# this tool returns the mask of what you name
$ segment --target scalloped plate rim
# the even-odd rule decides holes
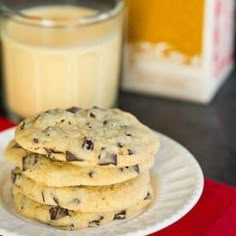
[[[195,170],[196,172],[194,177],[196,178],[195,187],[193,192],[192,190],[192,197],[185,201],[182,207],[177,210],[177,211],[172,213],[168,218],[166,218],[160,222],[156,222],[155,224],[144,227],[140,229],[134,230],[128,232],[122,233],[122,235],[130,236],[135,236],[153,233],[165,228],[176,222],[189,212],[197,203],[202,193],[204,185],[204,179],[202,170],[197,161],[194,157],[185,147],[174,140],[165,135],[158,132],[154,131],[159,137],[167,142],[171,143],[176,146],[183,151],[188,155],[189,162]],[[14,127],[1,132],[0,133],[0,141],[2,140],[9,141],[10,137],[13,137]],[[0,233],[6,236],[28,236],[23,233],[18,233],[15,231],[3,229],[0,221]],[[156,162],[152,170],[154,176],[159,175],[158,170],[158,166]],[[116,227],[122,226],[122,223],[117,224],[112,223],[99,227],[100,228],[108,226]],[[68,232],[80,232],[78,231],[62,231],[65,235],[70,234]],[[1,156],[0,157],[0,162],[7,162]],[[0,152],[4,152],[3,151],[4,146],[0,145]],[[160,180],[163,179],[165,174],[161,174],[161,176],[159,176]],[[154,203],[159,201],[158,196],[154,199]],[[148,216],[148,211],[153,207],[151,204],[150,209],[149,208],[146,213]],[[51,235],[57,235],[58,230],[55,230],[55,234]],[[94,228],[94,234],[98,228]],[[138,216],[133,219],[138,219]],[[132,219],[129,221],[127,222],[132,222]],[[121,234],[113,234],[116,235],[121,235]],[[0,204],[0,209],[2,207]],[[85,231],[85,229],[81,231]],[[0,168],[1,171],[1,165]],[[161,192],[161,187],[160,190]],[[1,211],[0,214],[1,216]],[[23,222],[26,223],[28,222]]]

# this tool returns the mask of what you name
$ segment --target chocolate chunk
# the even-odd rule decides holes
[[[17,143],[16,143],[11,147],[13,148],[17,148],[15,149],[20,148],[22,147]]]
[[[71,224],[70,227],[69,231],[70,230],[74,230],[75,228],[74,224]]]
[[[92,227],[99,226],[101,222],[104,218],[103,216],[100,216],[99,219],[92,221],[91,220],[88,224],[88,227]]]
[[[21,173],[14,170],[11,172],[11,179],[13,184],[15,184],[17,177],[18,176],[22,175],[21,174]]]
[[[36,121],[42,116],[40,114],[38,115],[34,118],[34,121]]]
[[[83,140],[82,148],[89,150],[93,150],[94,149],[94,145],[93,141],[92,141],[86,137],[84,137],[84,142]]]
[[[117,154],[113,153],[110,153],[106,151],[102,151],[104,152],[100,155],[99,155],[98,159],[99,157],[99,165],[103,166],[104,165],[117,165]]]
[[[63,152],[50,148],[44,148],[44,149],[46,152],[48,157],[51,157],[52,154],[63,154]]]
[[[41,194],[43,202],[45,202],[45,198],[44,193],[42,190]]]
[[[90,171],[89,173],[88,171],[88,174],[92,179],[95,173],[94,172],[94,171]]]
[[[33,138],[33,142],[35,143],[39,143],[39,139],[35,138]]]
[[[152,198],[150,193],[148,192],[145,198],[144,199],[144,200],[148,200]]]
[[[53,127],[49,126],[44,129],[42,131],[45,133],[49,132],[49,131],[53,129],[51,128]]]
[[[95,118],[96,118],[96,115],[94,113],[90,112],[89,116],[90,114],[90,117]]]
[[[104,111],[106,110],[102,108],[97,106],[93,106],[92,109],[97,110]]]
[[[66,161],[70,162],[77,161],[84,161],[84,160],[79,158],[69,151],[66,151]]]
[[[38,163],[39,158],[37,156],[33,155],[27,155],[29,156],[24,156],[22,160],[22,170],[25,171],[28,169],[29,169],[35,165],[36,165],[37,161]]]
[[[20,130],[23,130],[25,126],[25,122],[23,121],[20,126]]]
[[[17,176],[17,174],[13,172],[11,172],[11,178],[13,185],[15,183]]]
[[[135,166],[131,166],[131,170],[132,169],[138,173],[140,173],[140,170],[139,165],[133,165]]]
[[[69,212],[68,209],[67,209],[57,206],[58,207],[53,207],[49,209],[50,219],[52,220],[56,220],[62,218],[66,216],[69,216]]]
[[[71,107],[65,110],[72,113],[75,113],[81,110],[79,107],[78,107],[72,106],[74,107]]]
[[[123,210],[115,214],[113,220],[122,220],[126,218],[126,210]]]
[[[58,197],[52,194],[52,198],[55,203],[59,206],[59,201]]]
[[[122,144],[118,142],[117,145],[120,149],[121,148],[124,146]]]
[[[130,149],[128,149],[128,155],[134,155],[135,153],[135,151]]]

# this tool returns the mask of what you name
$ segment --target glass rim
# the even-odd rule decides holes
[[[124,7],[124,4],[125,0],[116,0],[115,6],[110,9],[106,11],[99,11],[94,14],[89,15],[85,16],[76,17],[69,19],[63,19],[63,23],[59,21],[49,17],[44,17],[29,15],[25,14],[20,11],[14,11],[7,7],[4,3],[0,3],[0,15],[10,18],[18,23],[25,24],[29,24],[33,26],[52,28],[65,28],[73,26],[84,26],[99,23],[110,19],[116,16],[121,12]],[[56,4],[52,4],[51,6],[56,6]],[[73,6],[72,4],[70,5],[69,4],[66,6]]]

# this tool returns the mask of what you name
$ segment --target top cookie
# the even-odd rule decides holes
[[[153,157],[159,148],[159,141],[157,136],[147,127],[141,123],[132,115],[117,109],[102,109],[95,107],[85,110],[73,107],[66,110],[60,109],[53,109],[39,114],[33,117],[27,119],[20,123],[17,128],[15,134],[15,139],[18,144],[27,150],[36,153],[42,154],[57,160],[71,162],[72,164],[88,166],[128,166],[137,164]]]

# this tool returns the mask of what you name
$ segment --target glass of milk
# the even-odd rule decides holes
[[[1,12],[1,31],[3,75],[5,102],[9,116],[15,119],[27,117],[44,110],[57,107],[62,108],[73,106],[88,108],[92,106],[107,107],[113,107],[116,101],[120,70],[123,27],[123,16],[124,0],[96,0],[32,1],[22,0],[14,1],[8,0],[0,4]]]

